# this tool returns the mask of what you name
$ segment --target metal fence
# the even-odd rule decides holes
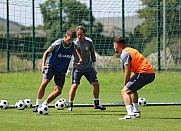
[[[136,48],[147,57],[157,71],[166,70],[177,70],[181,69],[181,2],[178,0],[150,0],[146,1],[142,0],[114,0],[110,1],[106,0],[102,1],[98,0],[33,0],[30,1],[26,0],[2,0],[0,3],[1,10],[0,21],[0,53],[2,57],[0,68],[0,72],[6,72],[28,70],[34,70],[40,67],[41,59],[44,50],[55,40],[62,36],[68,28],[76,29],[74,28],[80,24],[85,26],[87,36],[93,39],[98,60],[97,64],[100,69],[121,69],[122,67],[119,60],[114,52],[112,43],[113,37],[120,35],[124,37],[129,46]]]

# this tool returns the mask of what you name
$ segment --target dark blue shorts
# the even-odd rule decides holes
[[[60,73],[56,71],[53,67],[49,66],[44,72],[43,77],[43,79],[48,79],[50,82],[54,75],[54,84],[58,86],[63,88],[65,81],[65,74]]]
[[[135,92],[140,89],[147,84],[152,82],[155,78],[155,74],[153,73],[151,74],[136,74],[135,77],[132,78],[126,85],[127,88],[134,92]]]
[[[87,78],[86,79],[90,82],[90,84],[93,82],[98,82],[98,79],[96,75],[98,73],[96,73],[94,68],[91,68],[83,71],[75,68],[73,69],[72,78],[72,84],[80,84],[80,80],[83,75]]]

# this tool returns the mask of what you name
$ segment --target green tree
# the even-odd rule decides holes
[[[149,53],[153,53],[150,51],[157,51],[156,39],[157,35],[157,10],[157,0],[141,0],[142,4],[142,8],[137,11],[139,18],[144,19],[144,22],[140,25],[139,25],[134,29],[134,33],[129,35],[129,41],[132,41],[132,46],[140,50],[138,51],[144,52],[145,55],[149,55]],[[177,42],[176,39],[178,40],[180,36],[181,32],[179,29],[181,28],[181,24],[180,26],[181,20],[179,14],[181,13],[180,4],[179,0],[167,0],[166,3],[166,22],[167,20],[166,27],[167,37],[168,41],[167,46],[169,46]],[[161,29],[160,30],[161,37],[163,37],[163,12],[162,14],[163,8],[163,0],[160,0],[160,8],[161,14],[160,19],[161,17],[160,25]],[[150,50],[151,47],[154,47],[155,49]]]
[[[157,20],[156,15],[157,7],[156,9],[157,0],[141,0],[144,8],[141,9],[137,12],[140,18],[144,19],[146,21],[144,21],[139,29],[141,34],[143,34],[143,38],[150,41],[155,37],[156,37],[157,32],[156,29],[156,22]],[[178,23],[181,22],[181,21],[179,18],[179,0],[167,0],[166,3],[166,13],[167,21],[166,26],[167,24],[167,31],[168,35],[174,35],[178,33],[177,31],[178,27],[181,28],[181,25]],[[161,28],[160,32],[161,34],[163,33],[162,30],[163,24],[162,26],[163,20],[163,12],[162,14],[163,6],[163,0],[160,0],[161,6],[160,4],[161,18],[161,22],[160,20]]]
[[[77,25],[82,25],[87,29],[89,29],[89,23],[90,25],[89,18],[89,9],[86,5],[75,0],[62,0],[62,17],[63,15],[62,22],[62,31],[64,34],[66,30],[71,28],[74,29],[75,29]],[[54,41],[54,40],[59,38],[62,37],[60,33],[60,9],[60,3],[56,0],[48,0],[41,4],[40,3],[41,12],[43,17],[44,29],[47,33],[47,42],[46,47]],[[93,16],[91,16],[92,20],[91,22],[92,26],[92,36],[95,32],[99,36],[103,29],[103,25],[100,23],[96,23],[95,21],[95,17]],[[89,32],[88,30],[87,33]],[[89,35],[91,34],[86,34]]]

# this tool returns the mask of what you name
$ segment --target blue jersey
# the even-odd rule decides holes
[[[78,46],[74,44],[74,43],[73,41],[69,47],[65,47],[63,44],[63,39],[60,38],[60,39],[54,42],[49,48],[52,52],[51,51],[50,57],[48,63],[48,64],[54,68],[55,68],[56,71],[62,73],[66,73],[69,66],[70,61],[73,53],[76,48],[77,50]]]

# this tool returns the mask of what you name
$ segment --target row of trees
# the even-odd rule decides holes
[[[41,38],[36,40],[35,48],[43,47],[42,52],[46,48],[55,40],[61,37],[61,33],[60,29],[62,29],[63,34],[69,28],[75,29],[77,25],[83,25],[87,29],[86,33],[87,36],[92,38],[94,42],[96,50],[99,54],[108,55],[113,55],[114,52],[112,43],[113,37],[107,37],[101,34],[103,31],[104,24],[95,21],[95,18],[92,14],[90,23],[90,11],[86,4],[81,3],[75,0],[62,0],[62,3],[56,0],[48,0],[41,4],[40,3],[40,7],[43,18],[43,26],[36,27],[36,29],[40,29],[45,31],[47,35],[46,39]],[[144,19],[143,23],[135,28],[133,33],[127,33],[130,35],[126,35],[126,40],[129,45],[137,49],[145,55],[149,55],[150,53],[157,52],[156,38],[157,36],[157,25],[156,23],[157,19],[156,15],[157,11],[157,0],[147,1],[149,0],[142,0],[142,8],[137,11],[139,18]],[[167,0],[166,5],[167,12],[166,15],[167,21],[166,25],[167,37],[167,46],[170,47],[172,52],[179,52],[174,50],[180,42],[178,42],[181,34],[181,4],[179,0]],[[31,40],[30,36],[29,38],[25,38],[15,41],[14,39],[12,43],[17,43],[16,46],[24,42],[21,41],[25,41],[27,46],[27,40]],[[162,40],[163,14],[161,13],[160,19],[161,17],[160,25],[161,29],[160,31]],[[163,7],[163,1],[161,1],[160,9],[162,13]],[[89,27],[91,23],[92,29],[91,35],[89,32]],[[0,40],[4,43],[2,47],[5,49],[5,45],[6,41],[4,40]],[[25,27],[22,29],[30,29],[30,27]],[[60,4],[62,4],[62,9],[60,9]],[[60,11],[63,12],[61,17]],[[41,45],[38,44],[41,42]],[[37,50],[41,51],[38,48]],[[172,51],[173,47],[174,51]],[[176,48],[177,50],[180,48]],[[59,26],[62,25],[62,27]],[[180,59],[180,57],[177,58]],[[31,46],[31,41],[30,44]],[[13,49],[13,44],[12,47]]]
[[[60,10],[60,3],[54,0],[47,0],[45,3],[41,4],[40,3],[41,12],[43,16],[44,30],[48,31],[47,34],[48,32],[47,46],[56,39],[58,39],[62,35],[60,30],[62,27],[62,32],[65,32],[69,28],[75,29],[77,25],[82,25],[86,28],[84,29],[89,29],[89,24],[93,25],[92,26],[92,34],[96,34],[96,35],[99,39],[100,33],[101,33],[103,29],[103,25],[101,23],[97,22],[95,22],[95,18],[92,14],[91,19],[91,24],[90,22],[89,7],[88,9],[87,5],[74,0],[63,0],[61,4],[63,5],[62,8],[62,10]],[[61,26],[60,21],[62,21],[62,25]],[[61,11],[62,13],[62,14],[60,13]],[[89,35],[91,34],[86,34]]]
[[[132,34],[133,39],[136,38],[141,37],[143,40],[145,44],[146,48],[144,48],[143,53],[148,55],[153,52],[157,52],[156,38],[157,36],[157,23],[156,25],[157,17],[156,18],[157,10],[157,1],[159,0],[154,0],[150,1],[146,0],[141,0],[144,8],[138,10],[137,12],[140,18],[144,19],[145,21],[140,25],[135,28],[134,34]],[[166,36],[168,40],[167,43],[167,47],[170,47],[171,51],[174,53],[173,49],[171,48],[173,44],[179,44],[179,38],[181,38],[181,2],[178,0],[166,0]],[[161,0],[160,5],[160,13],[161,11],[160,17],[161,21],[160,22],[160,28],[161,40],[163,36],[163,31],[163,0]],[[163,46],[162,40],[161,43]]]
[[[146,51],[147,52],[157,52],[156,43],[156,39],[157,31],[156,23],[157,19],[156,15],[157,9],[157,0],[147,1],[149,0],[141,0],[144,8],[139,9],[137,12],[139,18],[144,19],[144,22],[140,25],[139,25],[134,29],[134,33],[129,33],[129,36],[126,37],[126,40],[131,44],[129,45],[138,49],[142,52]],[[64,33],[67,28],[71,28],[75,29],[77,25],[84,25],[86,29],[89,29],[90,20],[89,9],[86,4],[81,3],[75,0],[63,0],[61,4],[63,5],[62,8],[63,15],[62,20],[62,30]],[[58,1],[52,0],[47,0],[44,4],[40,4],[41,12],[43,16],[44,30],[48,32],[46,48],[52,42],[56,39],[60,37],[60,7],[59,9],[60,4]],[[181,25],[181,20],[179,15],[181,11],[180,6],[181,6],[179,0],[167,0],[166,4],[167,12],[167,34],[170,38],[175,37],[179,37]],[[103,26],[100,22],[95,23],[95,18],[92,14],[92,22],[91,20],[92,28],[92,34],[86,34],[89,36],[95,41],[95,45],[96,49],[100,54],[105,53],[108,51],[113,53],[113,50],[110,51],[112,47],[112,39],[114,38],[102,36],[101,33],[103,30]],[[144,49],[148,46],[149,49],[151,45],[154,46],[153,50]],[[162,13],[163,8],[163,1],[161,1],[161,6],[160,10]],[[168,42],[168,46],[173,44],[173,40]],[[160,22],[162,27],[162,21],[163,14],[161,13],[161,21]],[[162,28],[160,33],[162,34]]]
[[[33,61],[33,70],[35,63],[35,59],[40,59],[45,49],[55,40],[61,37],[64,32],[69,28],[75,29],[77,25],[82,25],[87,29],[86,35],[94,40],[95,49],[99,54],[104,55],[113,55],[114,53],[112,41],[114,37],[107,37],[102,35],[104,24],[95,21],[95,17],[91,14],[90,10],[87,5],[75,0],[46,0],[44,3],[40,4],[40,7],[43,18],[43,25],[36,27],[36,30],[40,29],[45,31],[47,35],[46,37],[41,37],[41,36],[34,38],[31,36],[20,38],[9,37],[8,40],[5,38],[0,38],[0,47],[2,51],[1,54],[4,58],[3,51],[9,50],[6,54],[7,59],[9,62],[9,53],[13,52],[12,54],[17,56],[22,59],[28,59]],[[144,19],[143,23],[135,28],[133,33],[126,32],[126,40],[129,46],[136,48],[146,56],[150,54],[158,51],[157,46],[157,9],[157,3],[159,0],[142,0],[142,8],[137,11],[139,18]],[[172,54],[174,58],[176,63],[181,63],[181,42],[181,0],[166,0],[166,25],[167,47],[169,47]],[[162,12],[163,8],[163,2],[164,1],[160,0],[160,29],[161,47],[162,49],[162,30],[163,16]],[[22,27],[22,30],[31,30],[33,27]],[[8,50],[7,47],[7,40],[8,42]],[[35,42],[33,45],[32,41]],[[90,31],[90,26],[92,27]],[[62,3],[58,2],[62,1]],[[63,12],[62,14],[59,12]],[[6,66],[9,67],[9,65]]]

